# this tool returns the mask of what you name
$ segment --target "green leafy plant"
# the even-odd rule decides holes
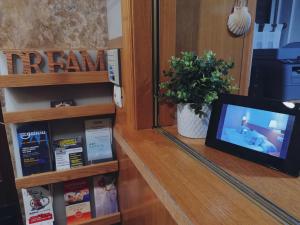
[[[191,108],[195,109],[195,113],[201,117],[207,114],[202,111],[204,105],[210,106],[218,97],[222,93],[231,93],[238,89],[232,83],[233,79],[228,70],[233,69],[234,63],[230,61],[225,61],[221,59],[217,59],[216,54],[211,51],[203,53],[203,56],[198,56],[192,52],[182,52],[180,57],[176,57],[172,56],[169,62],[170,68],[168,71],[164,71],[164,76],[168,77],[168,80],[160,83],[160,87],[161,95],[160,93],[161,100],[165,100],[176,104],[183,103],[191,103]]]

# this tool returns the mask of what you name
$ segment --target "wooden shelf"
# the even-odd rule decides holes
[[[99,104],[79,106],[73,106],[57,108],[39,109],[26,111],[16,112],[7,112],[3,113],[4,117],[4,123],[19,123],[39,121],[53,120],[58,119],[71,118],[89,116],[115,114],[115,106],[112,102],[107,104]]]
[[[123,39],[123,37],[122,36],[115,38],[110,40],[109,39],[107,44],[109,49],[116,49],[114,48],[122,49]]]
[[[0,88],[23,87],[45,86],[56,85],[79,84],[107,83],[109,82],[108,75],[107,71],[93,71],[91,72],[77,72],[55,73],[31,74],[26,75],[22,74],[16,75],[0,75]]]
[[[79,223],[75,225],[110,225],[114,224],[119,223],[121,222],[121,218],[120,213],[115,213],[113,214],[112,214],[104,216],[97,218],[92,219],[83,223]]]
[[[244,184],[253,189],[257,193],[264,197],[277,206],[296,218],[300,218],[300,196],[300,177],[292,177],[277,171],[255,163],[209,147],[205,145],[205,139],[192,139],[184,137],[178,134],[177,128],[176,126],[162,127],[165,130],[192,148],[204,157],[217,165]]]
[[[54,171],[37,174],[32,175],[23,177],[21,178],[16,178],[16,185],[17,189],[26,188],[44,185],[62,182],[81,178],[88,177],[96,175],[110,173],[118,171],[118,161],[109,161],[111,162],[107,162],[90,165],[80,167],[67,170],[59,171]]]

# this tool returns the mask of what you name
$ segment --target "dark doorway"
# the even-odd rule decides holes
[[[0,224],[11,225],[19,225],[23,224],[22,220],[17,192],[15,185],[15,180],[9,149],[5,127],[3,123],[3,116],[1,106],[0,108]]]

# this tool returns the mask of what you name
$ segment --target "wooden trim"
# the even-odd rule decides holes
[[[110,225],[118,223],[122,222],[121,221],[121,216],[119,212],[117,213],[116,213],[104,216],[97,218],[92,219],[86,222],[80,223],[75,224],[77,225]]]
[[[37,74],[25,75],[21,74],[15,75],[6,75],[0,76],[0,88],[23,87],[45,86],[54,85],[78,84],[105,83],[109,82],[108,75],[107,71],[95,71],[93,72],[81,72],[59,73],[49,73]]]
[[[4,112],[4,123],[21,123],[39,121],[55,120],[57,119],[72,118],[88,116],[115,114],[115,105],[112,103],[108,103],[106,104],[96,104],[92,105],[74,106],[57,108],[39,109],[17,112]]]
[[[116,123],[122,125],[127,126],[132,128],[135,127],[135,117],[136,119],[134,108],[134,93],[133,95],[134,90],[133,73],[134,73],[133,68],[133,50],[132,23],[131,24],[132,18],[132,12],[131,14],[132,6],[132,0],[121,0],[122,20],[122,31],[123,33],[121,55],[121,64],[122,84],[123,106],[122,108],[117,108],[116,115]]]
[[[96,175],[109,173],[118,171],[118,161],[112,161],[108,162],[101,163],[85,166],[84,166],[67,170],[47,172],[24,177],[16,179],[16,185],[17,189],[26,188],[44,185],[49,184],[57,183],[81,178],[88,177]]]
[[[116,38],[109,40],[108,39],[108,43],[107,45],[109,49],[114,49],[116,48],[121,49],[123,44],[123,38],[122,36],[117,38]]]
[[[136,119],[135,128],[138,129],[153,128],[153,92],[152,88],[153,84],[152,59],[152,1],[146,0],[133,0],[132,10],[133,16],[132,20],[133,32],[133,50],[134,74],[135,90],[134,88],[135,103]]]
[[[169,69],[169,60],[171,57],[176,55],[176,19],[177,19],[176,15],[177,1],[171,0],[160,1],[160,35],[159,39],[160,45],[160,81],[166,81],[166,79],[163,75],[163,71]],[[159,124],[162,126],[166,126],[175,124],[175,113],[176,109],[174,105],[163,102],[159,103]]]
[[[247,96],[250,83],[251,69],[252,63],[253,47],[254,25],[255,21],[256,13],[257,0],[251,0],[253,1],[248,1],[248,7],[253,19],[252,20],[251,28],[244,38],[244,44],[242,58],[241,74],[240,79],[240,87],[239,94]]]
[[[132,128],[138,129],[149,128],[153,126],[153,102],[152,79],[152,2],[148,0],[122,0],[122,18],[123,44],[121,53],[122,75],[123,96],[124,104],[124,108],[117,111],[117,123],[123,124]]]

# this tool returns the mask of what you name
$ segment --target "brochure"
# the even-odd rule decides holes
[[[83,178],[85,179],[79,179],[71,181],[64,183],[64,194],[66,209],[67,225],[71,224],[78,223],[91,219],[91,209],[90,200],[89,183],[87,178]]]
[[[115,184],[115,177],[112,175],[101,175],[93,177],[94,195],[95,213],[96,217],[102,216],[118,212],[117,192]]]
[[[23,125],[17,128],[17,135],[19,146],[20,154],[22,169],[23,176],[50,171],[51,169],[49,138],[48,126],[47,123],[35,123]]]
[[[63,170],[81,166],[83,166],[84,157],[83,154],[82,140],[81,137],[75,137],[77,138],[72,138],[56,140],[54,142],[54,150],[55,160],[56,170]]]
[[[24,206],[25,211],[26,225],[53,225],[54,220],[53,205],[53,200],[49,190],[47,186],[43,187],[35,187],[26,189],[22,189],[23,200]]]
[[[85,131],[87,151],[87,157],[88,163],[90,163],[108,160],[113,158],[112,147],[112,130],[111,119],[107,118],[105,119],[101,119],[89,120],[85,121]]]

